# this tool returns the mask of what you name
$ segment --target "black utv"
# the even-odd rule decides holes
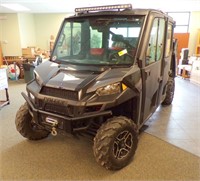
[[[21,135],[31,140],[39,140],[45,138],[50,134],[55,135],[59,133],[65,132],[73,134],[78,133],[91,133],[94,137],[93,151],[97,162],[106,168],[112,170],[120,169],[126,166],[132,159],[137,148],[139,131],[144,124],[155,111],[161,103],[167,105],[171,104],[174,95],[175,81],[175,69],[176,59],[173,50],[173,31],[175,24],[171,17],[160,11],[152,9],[132,9],[131,5],[127,4],[123,5],[103,6],[96,7],[80,8],[75,8],[75,15],[64,19],[56,39],[55,45],[49,61],[41,64],[35,68],[35,78],[26,84],[27,93],[22,93],[26,103],[20,107],[16,115],[16,127]]]

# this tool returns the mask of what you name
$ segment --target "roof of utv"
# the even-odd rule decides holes
[[[71,18],[76,17],[80,17],[97,16],[114,15],[147,15],[151,12],[155,12],[166,16],[168,15],[159,10],[153,9],[132,9],[132,5],[130,4],[125,4],[123,5],[117,5],[103,6],[91,7],[81,8],[77,8],[75,9],[76,15],[74,16],[69,17]]]

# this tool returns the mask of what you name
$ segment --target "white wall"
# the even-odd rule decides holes
[[[35,46],[36,44],[36,38],[35,27],[35,23],[33,14],[29,14],[19,13],[18,16],[19,26],[20,34],[21,44],[21,48],[27,48],[25,47]]]
[[[67,17],[67,14],[34,14],[36,35],[36,46],[42,49],[49,50],[49,44],[50,36],[52,35],[56,38],[58,32],[60,28],[60,26],[64,18]]]
[[[6,56],[21,56],[21,45],[19,29],[19,25],[18,18],[17,14],[0,14],[0,16],[3,16],[7,18],[4,20],[0,20],[0,39],[2,46],[3,55]],[[8,43],[5,43],[6,42]]]
[[[190,36],[189,39],[189,55],[191,55],[195,54],[195,52],[197,41],[197,33],[199,28],[200,30],[200,12],[191,12],[190,22],[189,29]]]
[[[23,55],[21,49],[30,46],[34,46],[45,50],[49,50],[49,40],[51,35],[52,35],[56,38],[58,32],[61,24],[64,18],[68,16],[67,14],[36,14],[21,13],[17,14],[0,14],[2,16],[8,18],[5,20],[0,20],[0,41],[2,45],[3,53],[4,56],[19,56]],[[5,42],[9,42],[7,44],[3,43]]]

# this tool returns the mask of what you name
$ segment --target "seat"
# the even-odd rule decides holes
[[[99,60],[103,59],[104,51],[104,49],[102,48],[91,48],[89,54],[89,59],[95,59]]]

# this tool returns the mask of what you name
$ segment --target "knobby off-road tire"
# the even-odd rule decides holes
[[[163,102],[161,103],[164,105],[170,105],[172,103],[174,96],[175,86],[175,82],[174,78],[170,77],[167,84],[166,96]]]
[[[46,130],[39,129],[32,121],[32,117],[29,112],[27,103],[26,103],[20,107],[16,114],[16,118],[15,121],[17,131],[24,137],[30,140],[39,140],[45,138],[49,135],[49,132]]]
[[[94,139],[94,142],[93,151],[97,162],[104,167],[110,170],[117,170],[122,168],[129,164],[133,157],[137,148],[138,140],[138,136],[136,131],[136,127],[132,120],[122,116],[118,117],[114,117],[110,119],[100,127]]]

